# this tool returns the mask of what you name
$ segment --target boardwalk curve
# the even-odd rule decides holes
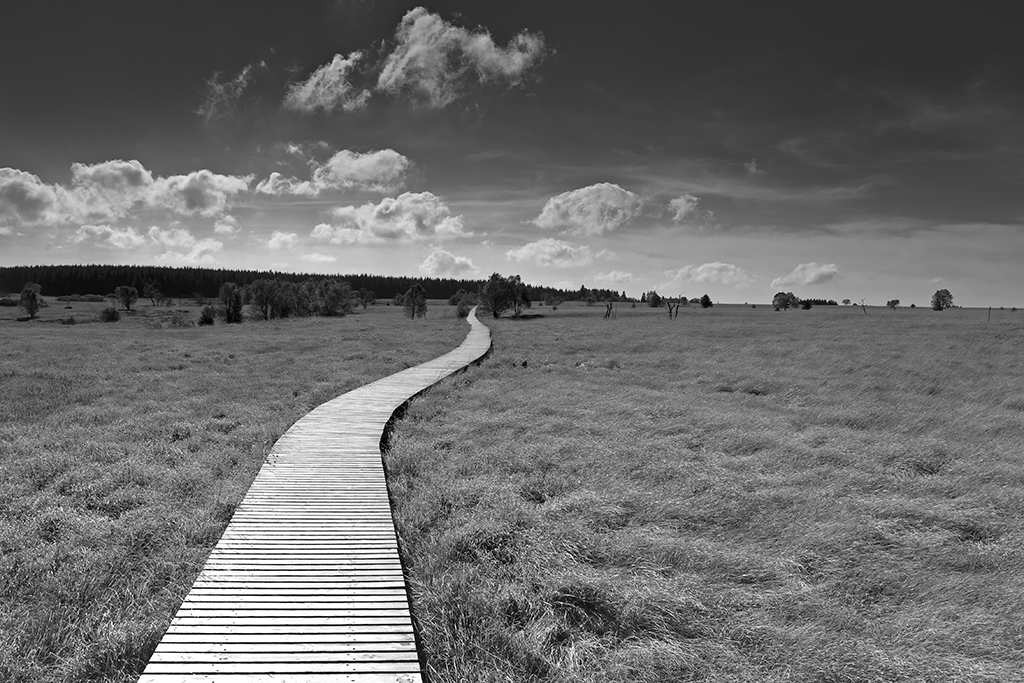
[[[139,683],[327,683],[415,683],[422,677],[380,452],[381,436],[394,415],[411,397],[484,356],[490,348],[490,330],[476,319],[474,310],[467,319],[472,327],[463,344],[448,354],[364,386],[322,404],[297,421],[277,441],[144,670]]]

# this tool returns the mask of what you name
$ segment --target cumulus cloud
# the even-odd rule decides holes
[[[179,266],[214,266],[220,264],[214,255],[223,249],[223,242],[210,238],[199,240],[193,238],[190,244],[186,245],[187,251],[181,251],[169,250],[155,257],[158,262]]]
[[[699,201],[698,197],[689,194],[685,194],[680,197],[673,199],[669,202],[670,209],[674,212],[672,220],[677,223],[681,223],[685,221],[688,216],[693,216],[696,212]]]
[[[406,192],[394,198],[386,197],[377,204],[367,203],[361,206],[348,206],[335,208],[332,212],[334,219],[332,224],[323,223],[316,226],[311,233],[312,237],[338,244],[369,243],[410,240],[447,239],[466,236],[462,216],[453,216],[450,209],[443,199],[429,192],[415,193]]]
[[[154,181],[151,200],[152,205],[163,207],[180,214],[189,215],[215,216],[224,212],[235,195],[247,190],[252,178],[217,174],[205,169],[184,175],[177,175],[158,179]]]
[[[634,277],[632,273],[616,270],[614,270],[608,273],[601,273],[595,276],[594,275],[594,280],[600,283],[604,283],[618,285],[631,281]]]
[[[154,226],[149,229],[148,234],[153,241],[163,246],[173,248],[181,248],[193,246],[197,241],[195,237],[186,229],[173,227],[164,229]]]
[[[302,255],[301,258],[307,261],[322,263],[336,262],[337,258],[336,256],[315,252]]]
[[[31,224],[53,220],[60,215],[60,188],[51,186],[45,183],[36,175],[11,168],[0,168],[0,218],[14,219],[22,223]]]
[[[214,232],[218,234],[229,235],[235,234],[239,231],[239,227],[237,219],[230,215],[225,215],[216,220],[214,227]]]
[[[443,249],[435,248],[419,267],[420,272],[430,277],[445,277],[462,278],[476,276],[480,270],[475,266],[472,260],[467,257],[457,256]]]
[[[276,171],[256,186],[255,192],[270,195],[315,196],[327,190],[352,189],[384,193],[397,191],[404,186],[406,175],[412,164],[407,157],[391,149],[360,153],[342,149],[322,164],[311,161],[312,181],[301,181],[293,177],[285,177]]]
[[[589,248],[585,246],[575,247],[566,242],[550,238],[544,238],[506,252],[506,258],[520,262],[531,261],[542,266],[567,267],[587,265],[591,263],[593,259]]]
[[[318,109],[328,113],[338,109],[349,112],[364,108],[370,97],[370,91],[353,86],[350,80],[351,75],[363,56],[361,52],[356,51],[343,58],[341,54],[336,54],[331,62],[314,71],[307,80],[290,85],[283,104],[287,108],[308,113],[314,112]]]
[[[471,31],[451,24],[421,6],[406,13],[396,31],[394,49],[387,55],[377,81],[377,90],[395,94],[407,92],[416,100],[430,107],[441,108],[457,100],[474,80],[481,83],[502,82],[511,86],[519,84],[532,67],[539,63],[546,53],[543,35],[524,31],[516,36],[504,47],[499,47],[485,30]]]
[[[711,284],[734,285],[737,289],[751,284],[754,280],[744,269],[733,264],[718,262],[710,262],[698,266],[688,265],[675,270],[666,271],[662,274],[670,280],[661,287],[668,290],[680,287],[683,283],[692,282]]]
[[[324,188],[358,189],[379,192],[393,192],[404,186],[404,178],[411,164],[409,159],[391,148],[364,153],[359,153],[344,149],[338,152],[322,165],[315,168],[313,174],[314,183],[319,187]]]
[[[774,279],[771,283],[771,288],[793,285],[812,285],[821,284],[835,279],[839,274],[839,270],[836,264],[820,264],[812,262],[797,265],[793,271],[786,276]]]
[[[234,77],[221,81],[221,72],[216,72],[206,81],[207,93],[203,103],[196,112],[208,122],[214,119],[225,117],[233,112],[254,80],[258,70],[267,68],[266,62],[247,65]]]
[[[138,161],[111,160],[91,165],[72,163],[72,183],[68,188],[58,184],[48,185],[32,174],[9,168],[0,169],[0,217],[9,217],[26,224],[107,221],[123,218],[136,205],[167,209],[182,214],[219,215],[228,207],[234,195],[248,189],[249,177],[227,176],[203,170],[184,175],[157,178]]]
[[[146,244],[146,239],[134,227],[118,228],[107,225],[82,225],[72,236],[72,241],[76,243],[86,242],[119,249],[130,249],[139,247]]]
[[[0,226],[0,236],[9,236],[14,234],[13,229],[5,226]]]
[[[290,249],[294,248],[298,243],[299,236],[295,233],[279,231],[274,231],[267,243],[268,248],[275,250]]]
[[[755,175],[764,174],[765,172],[757,167],[756,158],[753,158],[743,164],[745,169],[747,170],[748,174]]]
[[[549,229],[561,229],[573,234],[581,234],[596,235],[622,228],[641,212],[642,201],[637,194],[610,183],[600,183],[560,194],[548,200],[539,216],[531,222],[539,227]]]
[[[320,191],[311,181],[301,181],[294,177],[286,177],[278,172],[272,172],[268,178],[258,183],[253,190],[258,194],[263,194],[281,196],[316,196]]]

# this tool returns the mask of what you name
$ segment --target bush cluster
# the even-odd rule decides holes
[[[103,309],[100,314],[100,321],[110,323],[119,321],[121,317],[120,313],[114,306],[110,306]]]

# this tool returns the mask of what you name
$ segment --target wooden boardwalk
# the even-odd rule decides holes
[[[422,678],[380,452],[382,432],[396,410],[414,395],[485,355],[490,347],[489,330],[470,313],[471,330],[463,344],[450,353],[339,396],[303,416],[278,440],[144,670],[139,683],[270,683],[366,683],[421,682]]]

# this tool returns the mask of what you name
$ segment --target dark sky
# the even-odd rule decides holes
[[[806,287],[805,294],[926,300],[936,282],[952,283],[974,301],[1019,296],[1023,279],[1011,264],[1023,256],[1021,187],[1024,152],[1024,53],[1014,19],[1000,3],[769,3],[435,2],[424,7],[447,26],[490,35],[500,48],[525,30],[543,38],[543,56],[514,83],[498,78],[474,83],[442,107],[377,93],[355,111],[299,112],[282,106],[287,89],[333,59],[360,50],[370,86],[397,43],[396,28],[416,3],[352,1],[340,2],[21,3],[4,9],[5,39],[0,45],[0,166],[31,174],[50,187],[70,189],[72,165],[136,159],[157,178],[208,171],[252,181],[218,213],[181,215],[129,212],[106,217],[107,236],[118,230],[185,229],[194,241],[219,240],[204,261],[232,265],[245,260],[302,270],[312,263],[351,272],[355,262],[427,272],[423,257],[439,251],[483,272],[521,270],[526,278],[554,283],[618,283],[621,289],[717,288],[721,300],[770,298],[774,286]],[[411,162],[401,187],[385,193],[359,189],[307,198],[254,193],[254,186],[273,172],[307,179],[309,161],[280,150],[319,141],[323,154],[393,149]],[[314,243],[311,232],[320,222],[338,226],[335,208],[377,204],[402,190],[440,196],[464,229],[445,243],[433,233],[402,240]],[[5,263],[90,258],[157,260],[161,243],[153,237],[133,251],[82,237],[84,217],[31,221],[9,209],[0,215],[0,259]],[[608,183],[639,198],[631,219],[602,227],[542,220],[549,198]],[[249,67],[247,86],[211,117],[198,114],[210,92],[209,82],[225,83]],[[668,203],[687,194],[699,201],[699,209],[673,221]],[[585,202],[598,214],[607,209],[597,191],[564,199]],[[237,232],[210,232],[222,213],[237,221]],[[285,251],[269,248],[272,233],[294,234]]]

